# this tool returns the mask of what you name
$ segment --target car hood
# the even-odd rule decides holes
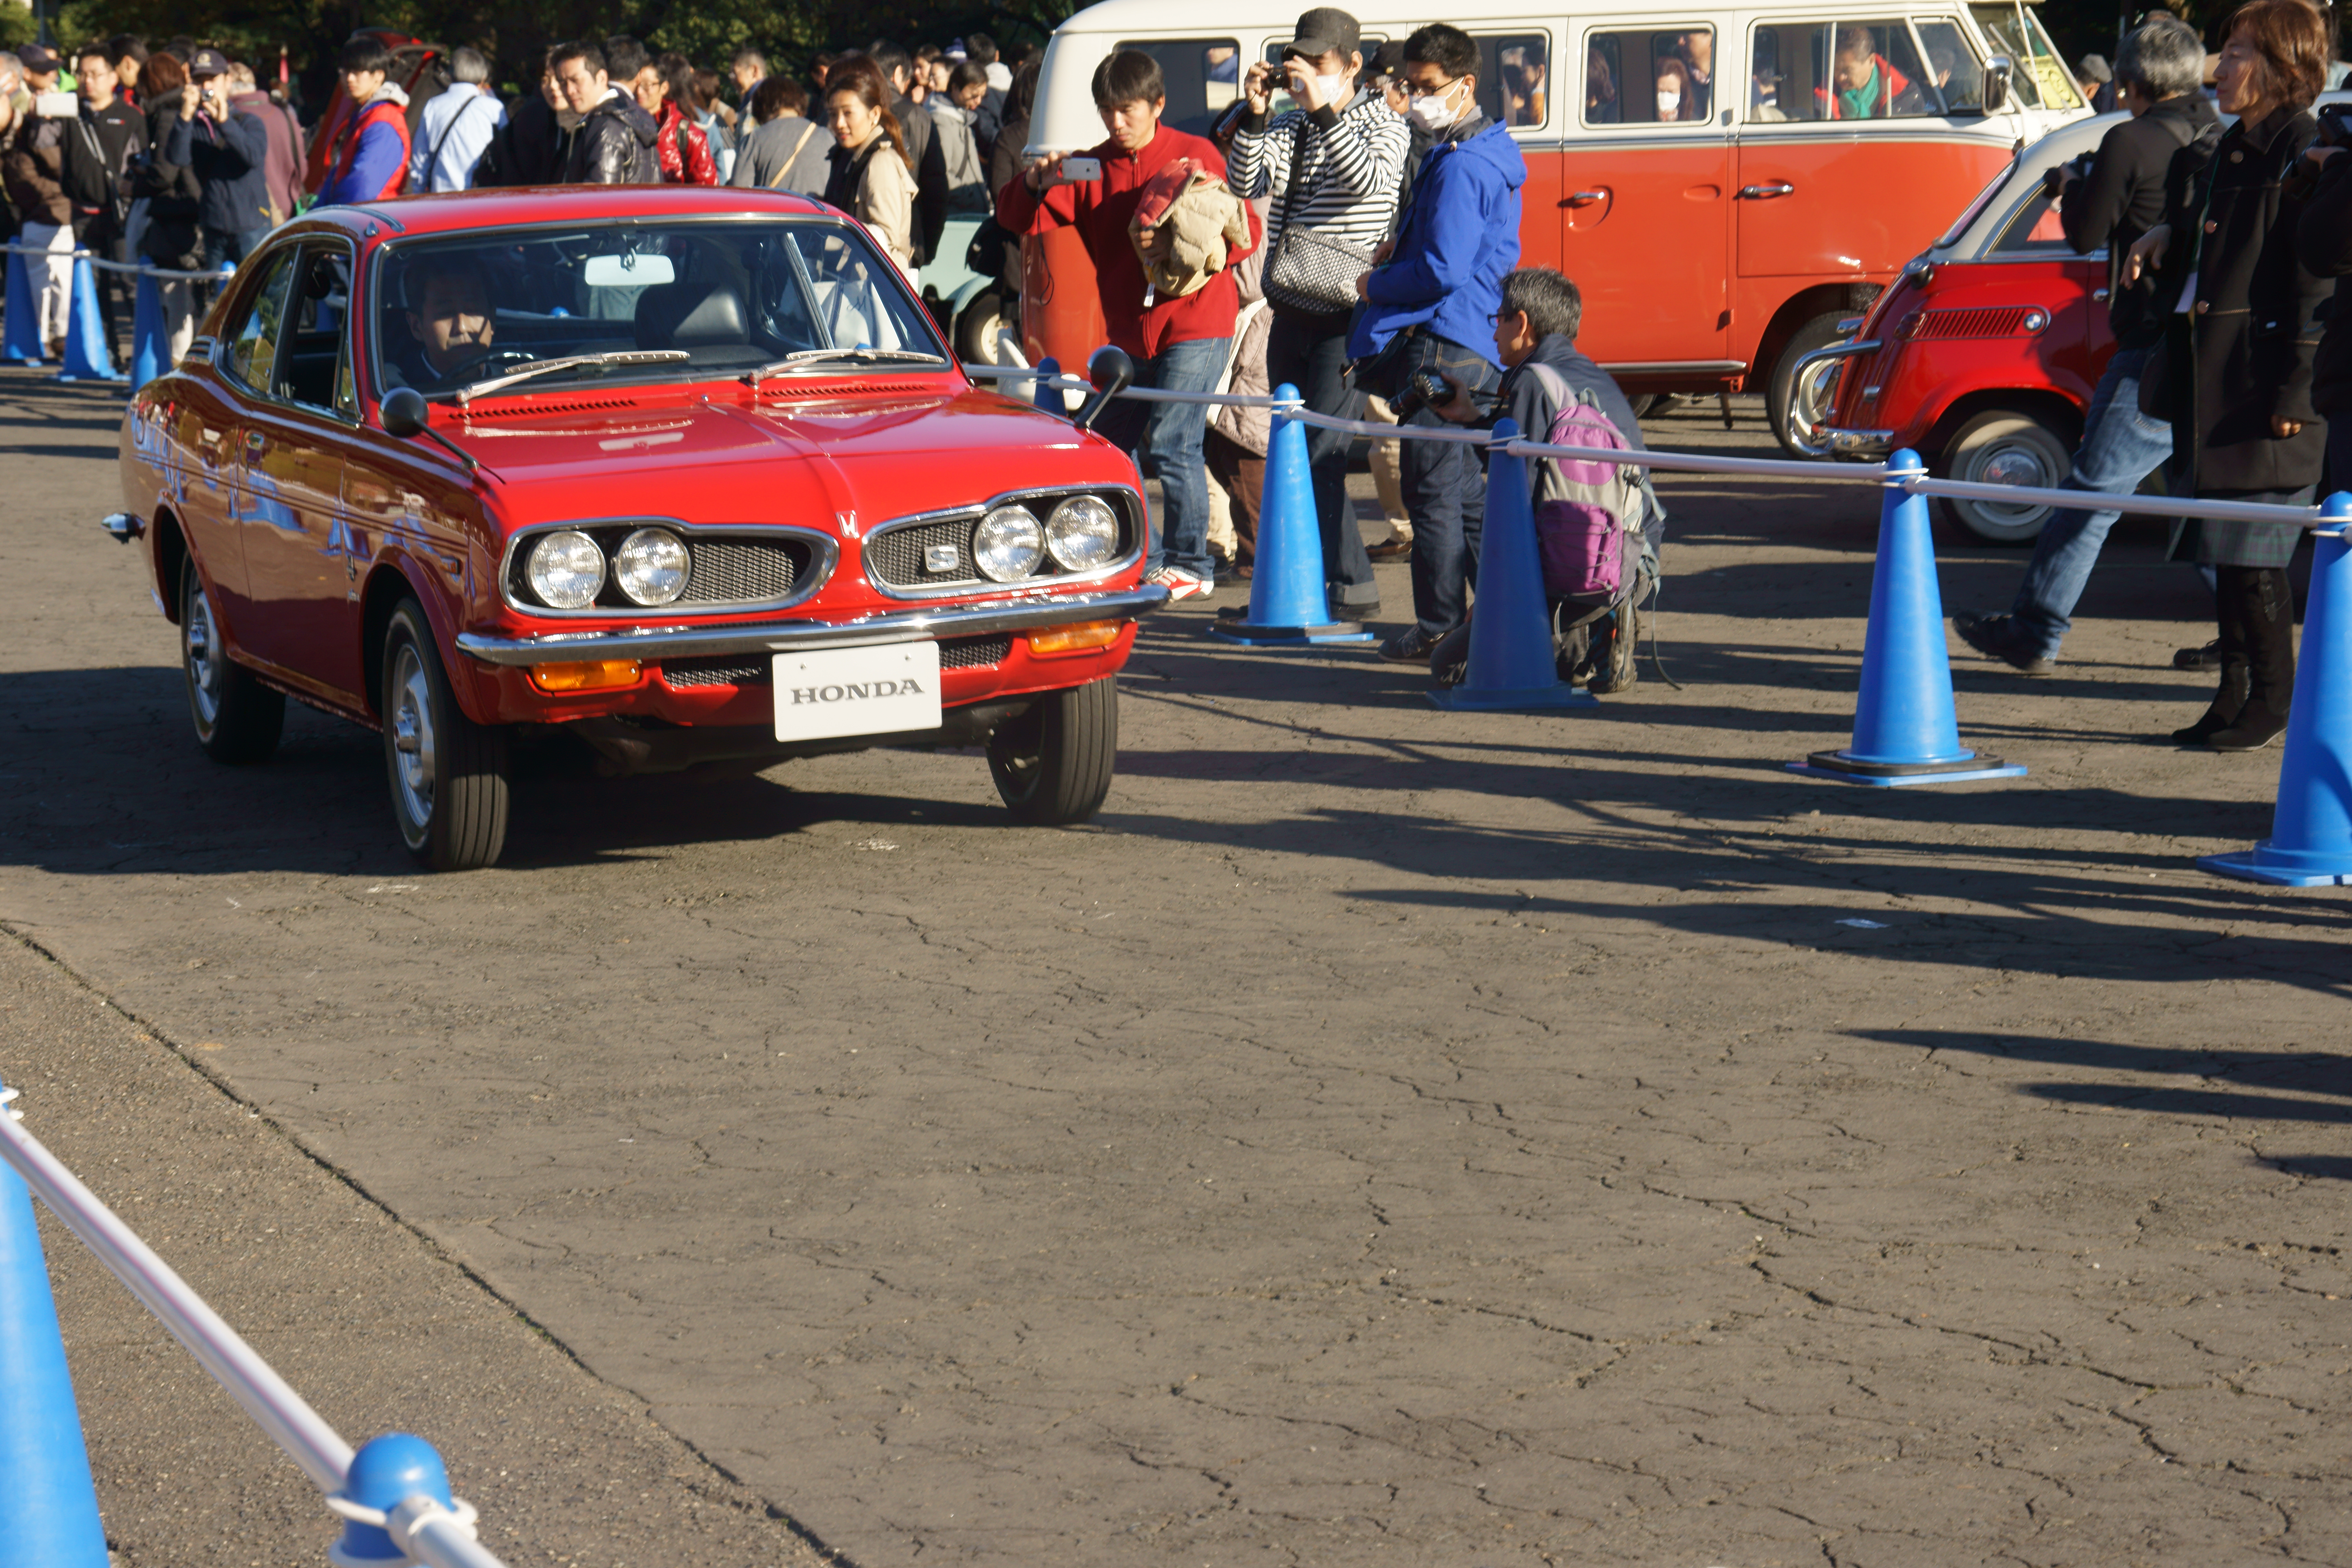
[[[626,394],[479,411],[435,426],[495,476],[516,522],[556,516],[657,515],[698,521],[772,521],[787,510],[814,524],[827,520],[811,511],[849,512],[867,520],[958,504],[1042,481],[1037,459],[1045,452],[1116,454],[1115,448],[1041,411],[989,391],[919,389],[889,394],[714,395],[674,402],[639,401]],[[1071,479],[1093,483],[1103,466],[1099,457]]]

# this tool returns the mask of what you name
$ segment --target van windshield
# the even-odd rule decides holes
[[[1952,246],[1999,195],[2015,174],[2021,162],[2022,154],[2021,151],[2013,153],[2008,164],[2000,169],[1963,211],[1948,231],[1937,240],[1931,249],[1944,249]]]
[[[2025,107],[2069,110],[2084,106],[2069,69],[2034,12],[2014,0],[2008,4],[1975,5],[1969,8],[1995,52],[2010,56],[2015,64],[2011,88]]]

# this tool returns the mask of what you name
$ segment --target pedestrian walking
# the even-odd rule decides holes
[[[425,104],[412,143],[407,188],[413,193],[444,193],[473,188],[478,165],[508,121],[508,112],[490,86],[490,62],[478,50],[461,45],[451,53],[452,85]]]
[[[2141,408],[2142,378],[2178,296],[2158,300],[2154,273],[2124,281],[2129,249],[2201,178],[2222,132],[2219,120],[2201,90],[2204,47],[2196,30],[2176,17],[2159,13],[2126,37],[2115,68],[2123,101],[2134,117],[2105,133],[2086,176],[2063,168],[2060,214],[2067,241],[2079,255],[2105,248],[2109,256],[2109,321],[2116,347],[2088,404],[2082,439],[2062,488],[2095,493],[2129,495],[2173,453],[2171,426]],[[1952,617],[1955,632],[1974,649],[2032,675],[2052,670],[2072,616],[2118,511],[2071,506],[2053,513],[2037,541],[2034,554],[2006,615],[1963,612]]]
[[[1264,288],[1276,317],[1268,341],[1268,373],[1274,383],[1296,385],[1308,409],[1346,418],[1356,415],[1360,398],[1348,372],[1348,341],[1357,283],[1391,226],[1409,139],[1408,129],[1380,95],[1358,85],[1364,66],[1359,22],[1346,11],[1319,6],[1303,14],[1282,54],[1282,72],[1296,107],[1270,120],[1276,74],[1263,61],[1251,66],[1242,82],[1246,109],[1233,144],[1232,187],[1242,197],[1273,196]],[[1339,619],[1365,618],[1381,608],[1372,568],[1346,499],[1348,436],[1317,427],[1308,432],[1308,452],[1332,615]]]
[[[507,121],[488,160],[495,184],[530,187],[561,182],[567,166],[571,142],[582,117],[570,108],[562,85],[556,77],[551,51],[541,59],[537,92],[519,99],[507,110]],[[478,164],[477,180],[480,184],[485,174]]]

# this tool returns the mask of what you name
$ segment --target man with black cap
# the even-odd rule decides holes
[[[205,262],[207,268],[240,263],[273,226],[267,177],[268,137],[261,120],[231,108],[229,63],[217,48],[198,48],[189,65],[190,85],[183,89],[178,119],[168,134],[163,161],[192,170],[200,186],[198,223],[203,237]]]
[[[1317,7],[1301,16],[1279,68],[1296,108],[1268,121],[1277,72],[1262,61],[1250,67],[1243,84],[1246,107],[1229,157],[1230,186],[1245,199],[1272,196],[1263,289],[1275,318],[1266,350],[1270,382],[1296,384],[1309,409],[1345,417],[1356,416],[1359,396],[1348,374],[1348,337],[1358,284],[1393,224],[1410,139],[1409,128],[1380,94],[1359,86],[1364,64],[1357,19],[1337,7]],[[1316,427],[1308,431],[1308,448],[1333,619],[1358,621],[1379,612],[1373,571],[1344,492],[1349,437]]]

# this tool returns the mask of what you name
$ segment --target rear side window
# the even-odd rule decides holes
[[[1749,119],[1766,121],[1845,121],[1943,116],[1950,111],[1939,77],[1961,77],[1965,52],[1948,68],[1926,64],[1906,20],[1888,19],[1760,26],[1756,31],[1752,59],[1754,85]]]
[[[226,331],[225,368],[230,376],[248,389],[265,395],[274,395],[273,380],[278,346],[285,329],[287,298],[299,251],[289,246],[276,253],[259,287],[243,307],[240,318]]]
[[[349,321],[350,255],[341,246],[314,242],[305,249],[288,303],[288,322],[276,361],[277,395],[288,401],[349,418],[357,416],[356,398],[352,381]]]
[[[1587,35],[1583,123],[1590,126],[1622,124],[1697,124],[1713,121],[1718,97],[1713,29],[1703,25],[1686,27],[1597,32]]]
[[[1161,119],[1171,127],[1193,134],[1207,135],[1215,118],[1238,99],[1244,62],[1236,38],[1198,38],[1194,39],[1147,39],[1121,41],[1116,48],[1147,53],[1160,65],[1165,83],[1166,107]]]

